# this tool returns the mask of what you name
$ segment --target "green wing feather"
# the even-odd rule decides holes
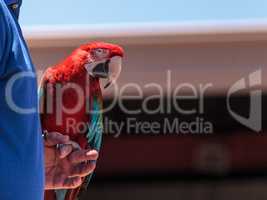
[[[89,144],[91,148],[96,150],[99,151],[101,146],[103,130],[103,117],[102,113],[103,103],[102,97],[100,94],[92,97],[92,101],[91,118],[90,124],[88,128],[88,132],[86,136]]]
[[[90,124],[88,128],[88,132],[86,136],[88,141],[88,143],[92,149],[94,149],[98,151],[100,151],[102,141],[103,129],[103,116],[102,112],[103,108],[103,99],[101,94],[97,94],[92,97],[91,117],[91,119]],[[90,175],[85,179],[83,187],[86,190],[92,177],[92,175]]]

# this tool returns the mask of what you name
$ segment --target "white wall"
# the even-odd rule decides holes
[[[124,67],[123,72],[119,81],[120,86],[130,82],[136,83],[143,85],[154,82],[166,87],[166,78],[167,70],[171,70],[172,82],[172,86],[175,87],[181,83],[188,83],[197,85],[202,84],[212,83],[213,87],[208,90],[208,92],[215,93],[226,91],[231,85],[241,78],[258,69],[262,69],[263,85],[267,89],[267,81],[265,77],[267,77],[267,41],[259,42],[234,42],[200,43],[184,44],[180,43],[167,45],[161,44],[155,45],[151,44],[143,45],[125,45],[126,55],[124,62]],[[31,48],[33,59],[37,69],[45,69],[46,67],[56,63],[66,56],[70,54],[74,47],[52,47],[50,48]],[[148,90],[143,89],[148,93]]]

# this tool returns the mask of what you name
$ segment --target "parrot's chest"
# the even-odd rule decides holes
[[[84,136],[88,131],[88,127],[90,124],[91,95],[91,94],[89,85],[84,78],[81,78],[65,84],[56,84],[51,87],[51,89],[47,89],[46,94],[46,107],[45,113],[42,117],[42,125],[46,130],[51,131],[56,131],[69,136],[76,141],[80,138],[85,138]]]

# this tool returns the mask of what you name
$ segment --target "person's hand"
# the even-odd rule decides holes
[[[55,189],[73,189],[79,187],[82,183],[82,178],[92,173],[96,166],[96,161],[98,157],[98,152],[95,150],[80,150],[79,145],[71,141],[70,141],[69,137],[56,132],[47,133],[45,144],[45,173],[46,179],[45,188],[46,190]]]

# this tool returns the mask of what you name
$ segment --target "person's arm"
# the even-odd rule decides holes
[[[0,76],[2,75],[5,70],[6,64],[7,54],[9,46],[8,43],[7,39],[7,35],[9,31],[9,27],[8,26],[4,15],[2,9],[0,5]]]

